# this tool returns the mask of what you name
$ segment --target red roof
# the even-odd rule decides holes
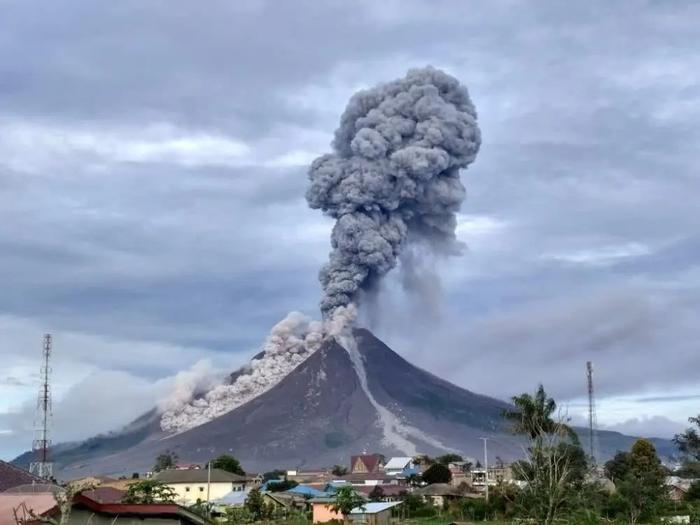
[[[46,484],[47,481],[37,476],[36,476],[21,468],[6,462],[0,460],[0,492],[22,485],[41,484]]]
[[[75,504],[81,504],[93,511],[97,513],[116,515],[132,515],[141,517],[148,516],[176,516],[180,519],[182,523],[188,523],[198,525],[203,525],[209,523],[207,520],[174,503],[144,504],[102,503],[95,500],[89,497],[85,494],[80,494],[74,500]]]
[[[121,490],[111,487],[104,487],[100,486],[88,491],[82,492],[83,495],[95,501],[103,504],[108,503],[120,503],[123,497],[126,493],[126,491]]]
[[[351,456],[351,473],[358,472],[356,469],[357,462],[360,461],[364,466],[366,472],[371,473],[376,471],[380,468],[382,457],[378,454],[371,454],[369,455],[357,455]]]

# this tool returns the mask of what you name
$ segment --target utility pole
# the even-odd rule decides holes
[[[211,473],[211,459],[207,464],[207,509],[209,508],[210,498]]]
[[[489,500],[489,491],[488,468],[488,458],[487,445],[488,437],[482,437],[480,438],[484,443],[484,459],[485,481],[485,496],[487,503]]]

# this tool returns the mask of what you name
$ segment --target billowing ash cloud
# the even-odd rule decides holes
[[[162,403],[161,427],[167,432],[180,432],[214,419],[268,391],[319,348],[325,338],[343,336],[344,345],[352,355],[353,340],[347,329],[354,321],[357,295],[394,267],[403,246],[411,242],[421,242],[440,253],[454,253],[458,248],[455,235],[456,214],[466,194],[458,173],[474,160],[480,145],[480,133],[476,121],[476,113],[466,89],[457,80],[441,71],[429,67],[410,71],[405,78],[354,94],[346,108],[333,142],[335,153],[322,156],[313,162],[309,175],[311,184],[306,196],[310,207],[320,209],[337,220],[332,235],[332,249],[329,261],[319,273],[324,292],[321,304],[324,322],[313,321],[297,313],[292,313],[273,328],[265,343],[262,355],[231,383],[220,383],[202,394],[201,380],[196,373],[184,377],[175,392]],[[407,431],[387,415],[388,411],[377,404],[387,429],[387,439],[392,436],[396,445],[405,449]],[[360,359],[355,364],[359,378],[366,376]]]
[[[167,432],[181,432],[212,420],[244,404],[271,389],[319,348],[326,337],[335,337],[347,326],[352,323],[356,315],[354,307],[336,309],[332,317],[322,322],[312,320],[298,312],[291,312],[273,327],[262,348],[262,355],[252,361],[247,369],[241,371],[233,382],[212,381],[210,375],[202,372],[206,372],[205,364],[200,362],[190,371],[178,374],[173,389],[159,405],[161,412],[161,428]]]
[[[433,249],[445,253],[454,253],[458,248],[455,234],[456,214],[465,196],[465,190],[459,178],[459,170],[466,167],[475,159],[481,141],[476,112],[466,89],[454,78],[433,67],[409,71],[405,78],[355,93],[342,116],[333,143],[334,153],[323,155],[313,162],[309,174],[311,184],[306,195],[309,207],[321,210],[337,220],[332,233],[329,261],[319,273],[323,292],[320,309],[327,317],[335,308],[353,303],[361,290],[366,290],[395,266],[402,248],[407,242],[424,241]]]

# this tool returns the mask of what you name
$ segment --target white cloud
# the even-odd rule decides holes
[[[546,254],[541,257],[544,259],[549,259],[566,263],[596,266],[602,266],[614,264],[620,260],[652,254],[652,250],[644,244],[632,242],[615,245],[609,245],[550,254]]]

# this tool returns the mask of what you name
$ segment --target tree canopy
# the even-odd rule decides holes
[[[156,479],[145,479],[130,484],[122,500],[124,503],[139,504],[168,503],[173,503],[176,495],[174,490],[166,484]]]
[[[555,400],[547,395],[541,383],[533,396],[527,392],[511,398],[516,410],[505,409],[502,416],[511,423],[513,433],[526,435],[533,439],[540,439],[543,435],[554,434],[567,435],[574,443],[578,443],[578,436],[570,427],[563,422],[554,419],[557,407]]]
[[[348,517],[353,509],[359,507],[364,509],[364,498],[358,494],[352,486],[342,486],[337,491],[335,501],[331,507],[334,512],[338,512],[343,515],[344,521],[348,522]]]
[[[166,450],[166,451],[157,456],[155,462],[153,469],[154,472],[158,472],[164,470],[175,468],[179,459],[176,453]]]
[[[688,428],[684,433],[678,434],[674,437],[674,441],[682,453],[686,454],[695,460],[700,462],[700,414],[696,417],[690,417],[689,422],[698,427],[697,429],[692,427]]]
[[[444,465],[448,465],[450,463],[456,462],[460,462],[464,461],[462,456],[454,453],[449,453],[437,457],[436,462]]]
[[[236,474],[243,476],[245,472],[241,466],[239,461],[234,457],[230,455],[224,454],[211,461],[211,467],[219,469]]]
[[[422,480],[428,484],[444,483],[448,483],[452,480],[452,475],[448,467],[444,465],[439,463],[435,463],[422,473]]]

